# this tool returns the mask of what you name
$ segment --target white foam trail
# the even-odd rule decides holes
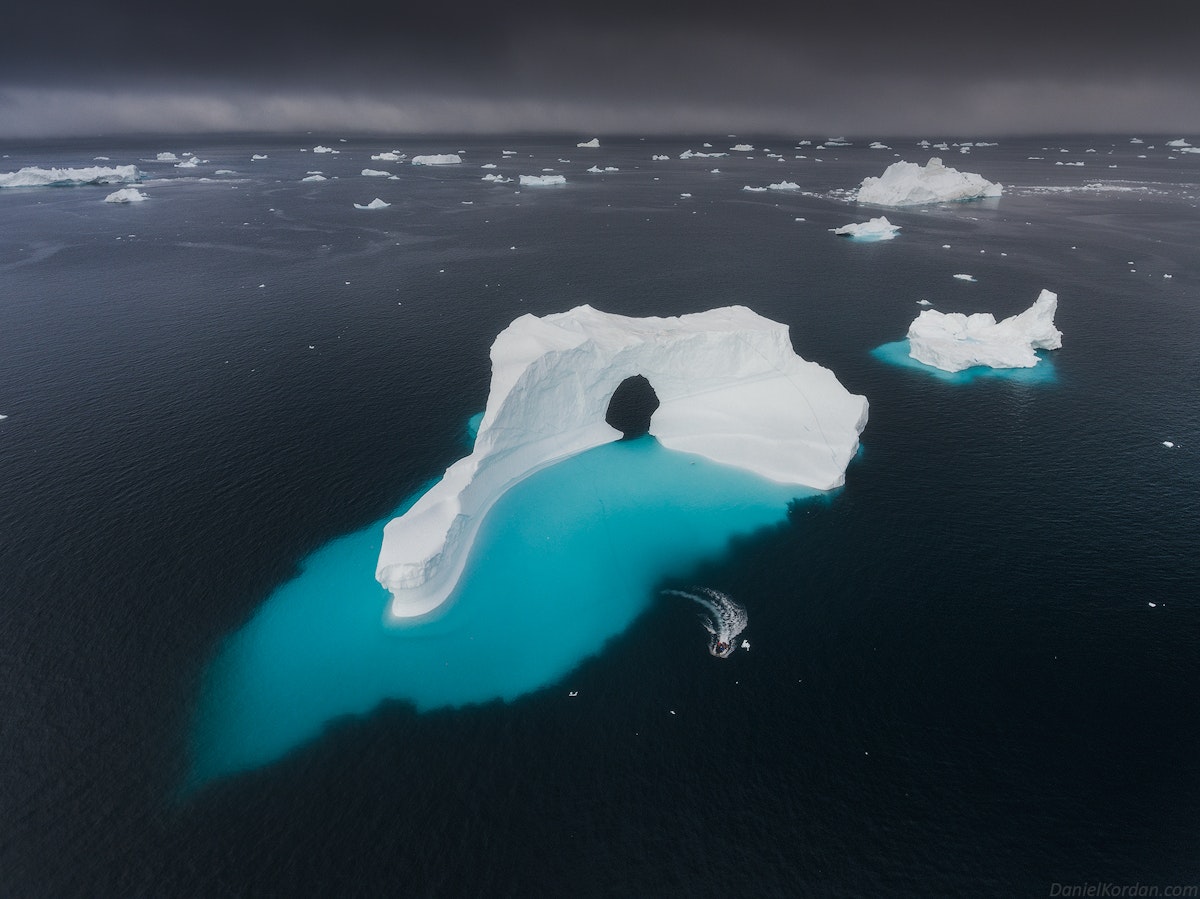
[[[718,658],[728,658],[736,649],[735,638],[746,628],[748,621],[746,610],[728,596],[716,590],[701,587],[692,592],[670,589],[661,591],[665,594],[674,595],[690,599],[705,608],[708,613],[704,625],[710,635],[709,652]]]

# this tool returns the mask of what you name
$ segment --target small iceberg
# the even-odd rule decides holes
[[[519,176],[519,182],[521,186],[545,186],[566,185],[566,178],[562,175],[527,175],[523,174]]]
[[[158,152],[155,158],[155,161],[164,162],[175,162],[178,158],[174,152]]]
[[[943,165],[940,158],[932,157],[924,168],[916,163],[900,161],[889,166],[881,177],[865,177],[858,190],[857,199],[858,203],[886,206],[905,206],[1002,196],[1002,185],[988,181],[978,174],[961,172]]]
[[[341,151],[321,145],[319,145],[312,148],[312,152],[319,154],[337,154]]]
[[[407,154],[402,153],[397,150],[387,151],[373,155],[369,158],[373,161],[400,162],[407,158]]]
[[[587,141],[580,142],[575,145],[579,148],[598,148],[600,145],[599,139],[595,137]]]
[[[694,151],[689,149],[680,154],[679,159],[702,158],[714,158],[727,156],[728,154],[724,152],[710,152]]]
[[[488,182],[500,184],[503,183],[510,183],[512,179],[498,173],[490,173],[482,176],[481,180]]]
[[[952,276],[955,279],[961,280],[974,283],[976,279],[973,275],[965,273],[959,273]]]
[[[201,163],[197,156],[192,156],[188,158],[175,163],[174,167],[179,168],[195,168]]]
[[[607,166],[603,168],[594,165],[589,168],[586,171],[590,173],[610,173],[619,171],[618,167]]]
[[[886,217],[880,216],[863,223],[853,223],[834,229],[833,233],[862,241],[878,241],[894,239],[900,227],[889,222]]]
[[[319,173],[311,173],[300,180],[303,182],[318,182],[328,180],[325,176]]]
[[[391,173],[383,170],[365,168],[361,171],[361,175],[365,177],[390,177]]]
[[[428,166],[461,164],[463,159],[457,154],[431,154],[427,155],[417,155],[412,158],[411,164]]]
[[[251,157],[251,161],[258,161],[268,159],[268,155],[264,154],[253,154]]]
[[[748,144],[740,143],[730,148],[731,151],[740,152],[750,152],[754,150],[753,146]]]
[[[1035,350],[1041,349],[1052,350],[1062,347],[1062,334],[1052,323],[1057,307],[1057,294],[1043,289],[1031,307],[1023,312],[999,321],[990,313],[944,313],[931,309],[923,310],[911,324],[908,333],[911,358],[950,373],[977,366],[996,368],[1032,368],[1040,362]]]
[[[136,188],[123,188],[107,195],[104,202],[116,204],[126,204],[145,201],[149,197]]]
[[[142,173],[133,165],[110,167],[54,168],[24,167],[16,172],[0,173],[0,188],[79,186],[88,185],[135,183],[143,179]]]
[[[392,205],[379,198],[376,198],[366,205],[355,203],[354,205],[356,209],[363,210],[372,210],[386,208]]]

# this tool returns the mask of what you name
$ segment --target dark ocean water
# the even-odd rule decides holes
[[[857,244],[826,230],[875,215],[838,195],[900,156],[921,163],[932,153],[909,140],[816,149],[776,137],[738,136],[760,149],[719,159],[677,159],[702,139],[606,139],[593,151],[565,138],[421,141],[308,135],[0,145],[0,173],[31,165],[139,164],[150,200],[126,207],[102,203],[111,186],[0,190],[0,638],[0,896],[876,896],[1049,895],[1054,883],[1200,884],[1200,574],[1200,156],[1167,150],[1164,136],[1027,138],[940,156],[1007,186],[1000,200],[885,212],[902,230],[895,241]],[[800,502],[672,578],[725,591],[748,609],[751,651],[713,659],[692,608],[654,596],[616,598],[632,621],[559,681],[514,698],[418,711],[411,698],[386,699],[367,714],[339,715],[273,762],[188,789],[215,662],[317,552],[380,521],[467,450],[463,425],[487,400],[490,342],[517,314],[556,312],[584,302],[619,314],[668,316],[736,302],[790,325],[794,347],[871,401],[870,419],[845,487],[821,501]],[[882,361],[871,351],[903,337],[923,298],[944,311],[1018,313],[1045,287],[1060,294],[1052,379],[951,381]],[[465,151],[463,166],[425,169],[368,158],[395,146],[410,154]],[[480,182],[482,163],[510,176],[560,170],[567,186],[541,190]],[[191,170],[149,160],[164,149],[208,160]],[[311,700],[300,683],[277,701],[281,718]],[[742,191],[787,179],[803,193]],[[538,654],[541,638],[514,647],[514,659]],[[361,168],[390,169],[400,180],[361,177]],[[379,196],[393,205],[370,213],[353,208]]]

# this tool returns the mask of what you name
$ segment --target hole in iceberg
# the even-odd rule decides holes
[[[659,407],[660,401],[650,382],[643,376],[639,374],[627,378],[618,385],[611,398],[604,420],[614,428],[622,432],[624,441],[648,435],[652,415]]]

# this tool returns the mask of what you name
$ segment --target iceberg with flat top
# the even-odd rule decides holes
[[[987,366],[993,368],[1033,368],[1039,361],[1037,349],[1059,349],[1062,345],[1062,334],[1052,323],[1057,307],[1057,294],[1043,289],[1031,307],[1023,312],[998,321],[989,313],[962,314],[923,310],[911,324],[908,333],[911,358],[951,373],[977,366]]]
[[[943,165],[940,158],[934,157],[923,167],[915,163],[899,161],[890,165],[880,177],[865,177],[861,184],[857,196],[858,203],[886,206],[905,206],[1002,196],[1002,184],[990,182],[978,174],[961,172]]]
[[[489,396],[471,454],[455,463],[408,511],[386,525],[375,578],[391,592],[390,615],[396,619],[424,615],[441,605],[457,585],[475,535],[489,508],[515,484],[551,464],[612,441],[621,435],[604,420],[613,392],[627,379],[639,375],[648,380],[660,403],[650,420],[649,432],[661,445],[749,471],[775,482],[824,490],[840,486],[868,416],[867,398],[849,393],[830,370],[801,358],[793,350],[787,327],[737,305],[671,318],[637,318],[605,313],[586,305],[544,317],[520,316],[497,337],[491,349],[492,377]]]
[[[518,176],[520,186],[549,186],[562,185],[566,184],[566,176],[553,174],[547,175],[530,175],[522,174]]]
[[[884,216],[880,216],[863,223],[853,223],[834,229],[833,233],[837,235],[848,236],[853,239],[869,241],[892,240],[901,227],[893,224]]]
[[[133,183],[140,182],[144,176],[133,164],[112,167],[54,168],[24,167],[16,172],[0,173],[0,188],[77,186],[88,185]]]
[[[428,154],[412,156],[411,165],[424,165],[428,166],[439,165],[448,165],[459,164],[463,161],[458,154]]]

